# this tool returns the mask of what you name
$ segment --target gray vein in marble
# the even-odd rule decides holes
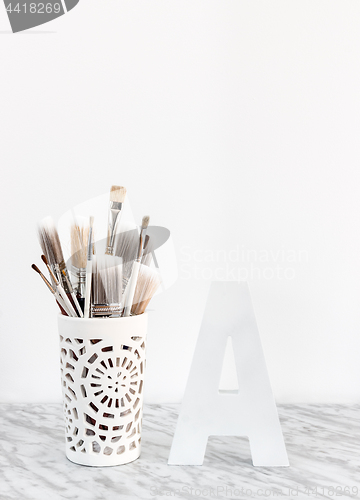
[[[0,500],[38,500],[77,499],[82,500],[176,498],[188,499],[205,498],[279,498],[280,494],[284,498],[348,498],[359,488],[358,494],[352,498],[360,498],[360,405],[350,407],[338,405],[279,405],[279,413],[290,462],[290,468],[253,467],[248,440],[243,437],[210,437],[203,466],[168,466],[167,462],[180,405],[145,405],[143,421],[142,452],[141,457],[133,463],[116,467],[98,468],[79,466],[68,461],[65,456],[62,408],[60,404],[1,404],[0,412]],[[319,490],[307,496],[304,491],[307,486]],[[329,487],[336,487],[343,495],[337,497]],[[350,487],[350,494],[346,491],[345,487]]]

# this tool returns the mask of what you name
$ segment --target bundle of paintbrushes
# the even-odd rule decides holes
[[[140,228],[130,223],[120,222],[126,195],[126,188],[113,185],[110,192],[110,199],[105,253],[98,254],[94,237],[94,218],[90,217],[88,221],[74,221],[70,229],[71,253],[70,264],[66,265],[57,228],[50,217],[43,219],[39,225],[38,231],[39,239],[43,254],[41,258],[47,269],[49,277],[48,279],[34,263],[32,267],[41,277],[50,291],[54,296],[62,314],[72,317],[86,318],[123,317],[142,314],[145,310],[161,283],[159,272],[152,267],[154,251],[154,243],[148,234],[149,216],[143,217]]]

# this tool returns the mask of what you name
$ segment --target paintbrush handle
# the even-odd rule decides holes
[[[131,277],[127,286],[125,301],[124,312],[123,316],[126,317],[130,316],[130,314],[133,302],[135,291],[139,273],[140,266],[140,262],[137,260],[135,260],[133,265]]]
[[[62,275],[65,279],[66,284],[73,301],[73,303],[76,309],[79,316],[83,318],[83,313],[80,306],[75,293],[69,276],[66,268],[65,266],[65,270],[62,271]]]
[[[66,293],[62,287],[58,285],[57,285],[56,289],[59,294],[63,300],[63,301],[65,304],[70,317],[77,317],[77,315]]]
[[[84,318],[89,318],[90,304],[91,287],[92,275],[92,261],[88,259],[87,263],[86,272],[86,282],[85,297],[84,314]]]
[[[117,226],[121,217],[121,212],[122,204],[118,203],[113,205],[117,205],[115,209],[110,208],[109,213],[108,230],[107,245],[105,253],[109,255],[114,255],[114,246]]]
[[[82,318],[83,317],[83,313],[77,298],[75,293],[72,289],[71,294],[72,298],[79,316]]]
[[[55,294],[56,300],[62,310],[69,316],[71,316],[67,307],[62,297],[56,288],[55,289]]]
[[[59,298],[59,294],[57,293],[55,285],[54,287],[53,287],[46,278],[37,267],[38,266],[33,265],[32,267],[35,271],[39,273],[40,276],[44,282],[47,286],[47,287],[53,295],[55,297],[57,305],[58,305],[60,309],[62,314],[68,314],[66,310],[67,309],[63,307],[63,302],[60,296],[60,300],[61,301],[57,300]]]

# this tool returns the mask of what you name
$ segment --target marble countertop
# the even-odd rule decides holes
[[[61,404],[0,404],[0,500],[38,500],[65,499],[96,500],[170,498],[194,499],[199,498],[312,498],[360,498],[360,406],[320,405],[281,405],[278,409],[290,462],[290,468],[253,467],[247,439],[239,437],[230,438],[214,437],[209,439],[205,460],[203,466],[168,466],[167,461],[180,405],[146,405],[144,411],[141,457],[135,462],[117,467],[95,468],[76,465],[66,459],[64,451],[63,417]]]

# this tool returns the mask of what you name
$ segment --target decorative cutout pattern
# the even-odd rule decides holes
[[[76,455],[96,455],[105,466],[109,456],[123,455],[125,462],[128,452],[133,458],[136,449],[140,455],[143,390],[143,383],[145,363],[145,339],[141,337],[129,337],[127,344],[109,345],[109,341],[98,339],[65,338],[60,335],[60,358],[66,434],[67,456],[77,462]]]

